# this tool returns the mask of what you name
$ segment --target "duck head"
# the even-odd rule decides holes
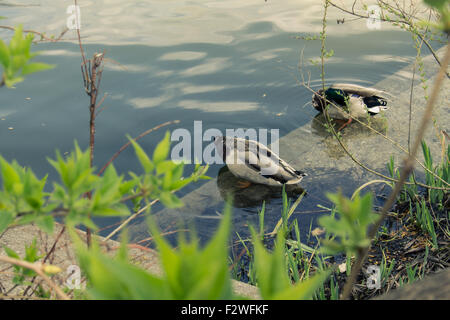
[[[344,91],[340,89],[334,88],[327,88],[324,93],[323,89],[318,90],[316,94],[315,92],[312,97],[312,104],[316,110],[322,112],[328,103],[325,100],[325,99],[336,104],[340,106],[344,106],[347,104],[348,94]]]

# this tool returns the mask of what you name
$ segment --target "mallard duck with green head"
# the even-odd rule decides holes
[[[312,104],[316,110],[323,112],[326,106],[330,105],[327,111],[329,116],[334,119],[341,120],[347,120],[338,130],[342,129],[346,126],[351,123],[352,119],[366,118],[368,115],[373,116],[383,111],[387,110],[386,92],[373,88],[360,86],[355,84],[337,83],[339,84],[334,84],[324,91],[321,89],[312,95]]]

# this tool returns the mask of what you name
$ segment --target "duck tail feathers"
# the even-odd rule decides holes
[[[382,111],[384,111],[388,109],[386,106],[374,106],[376,107],[372,107],[367,109],[370,114],[374,115],[380,113]]]
[[[299,176],[306,177],[304,176],[308,176],[307,173],[303,172],[304,171],[295,170],[295,174]]]
[[[304,176],[301,176],[296,179],[292,179],[285,182],[286,185],[292,185],[299,184],[302,180]]]

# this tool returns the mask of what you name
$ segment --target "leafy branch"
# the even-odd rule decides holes
[[[7,46],[0,38],[0,64],[3,70],[2,77],[0,81],[0,87],[5,85],[8,87],[12,87],[16,84],[23,81],[25,76],[37,72],[53,68],[55,66],[39,62],[31,62],[32,59],[38,55],[38,53],[31,53],[30,51],[33,38],[32,34],[23,35],[22,26],[20,26],[15,28],[14,35]]]

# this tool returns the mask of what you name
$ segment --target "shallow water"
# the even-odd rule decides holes
[[[313,120],[317,113],[310,105],[311,93],[299,85],[298,64],[302,53],[306,72],[310,72],[312,86],[320,85],[320,69],[308,62],[320,56],[320,41],[305,41],[297,37],[319,33],[321,28],[322,6],[316,1],[271,0],[233,1],[104,1],[80,1],[82,21],[81,32],[88,56],[104,50],[108,59],[101,84],[102,94],[107,93],[104,110],[97,119],[95,165],[100,168],[127,140],[125,134],[134,136],[165,121],[179,119],[181,123],[170,127],[192,130],[195,119],[203,122],[203,130],[214,128],[221,130],[237,128],[277,128],[283,138],[301,126],[306,133],[280,146],[280,153],[309,174],[304,184],[309,193],[297,211],[308,212],[317,210],[317,204],[330,206],[324,193],[341,185],[347,194],[362,183],[363,173],[348,174],[349,164],[339,167],[345,156],[333,142],[326,138],[327,133]],[[75,139],[83,146],[88,146],[88,99],[82,86],[79,48],[74,40],[66,40],[58,43],[40,43],[34,48],[42,53],[38,60],[57,65],[55,69],[30,76],[14,90],[3,89],[0,110],[0,153],[7,159],[17,159],[20,164],[30,166],[40,177],[50,171],[49,182],[56,176],[46,159],[56,150],[71,151]],[[350,82],[363,85],[373,85],[411,63],[416,55],[410,35],[383,23],[380,30],[369,30],[362,19],[337,25],[336,18],[344,17],[337,9],[329,8],[327,47],[336,53],[326,64],[326,82]],[[0,6],[3,24],[14,25],[21,23],[26,28],[57,35],[64,28],[67,17],[66,10],[71,1],[30,1],[16,2],[31,6]],[[207,205],[192,206],[190,202],[185,210],[196,211],[189,223],[206,240],[215,228],[223,202],[216,194],[212,200],[207,193],[200,201]],[[237,201],[234,216],[235,229],[245,233],[247,222],[254,223],[262,201],[253,199],[248,203]],[[119,172],[124,174],[131,170],[140,171],[131,148],[121,155],[114,163]],[[266,211],[268,231],[279,219],[281,200],[268,195]],[[146,150],[151,151],[166,131],[160,130],[139,141]],[[298,216],[301,228],[305,233],[318,214],[306,213]],[[168,225],[174,226],[173,216],[158,205],[152,210]],[[213,165],[207,175],[216,178],[222,166]],[[183,196],[198,188],[199,184],[189,186],[178,194]],[[117,219],[98,220],[101,226],[109,225]],[[12,33],[0,30],[0,38],[8,38]],[[75,40],[75,33],[71,31],[63,38]],[[398,75],[398,81],[404,81],[410,74]],[[373,146],[361,144],[363,150]],[[260,190],[254,194],[266,194]]]

